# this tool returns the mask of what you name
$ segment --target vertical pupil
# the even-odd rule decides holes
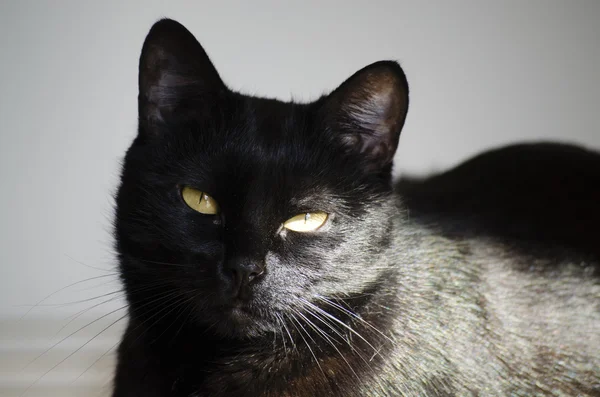
[[[201,204],[202,200],[204,196],[205,195],[201,192],[199,196],[198,203],[199,204]]]
[[[306,213],[304,219],[305,224],[307,223],[310,218],[310,213]]]

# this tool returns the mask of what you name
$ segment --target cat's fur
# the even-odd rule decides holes
[[[117,200],[116,237],[122,275],[130,307],[130,320],[120,350],[113,397],[286,396],[551,396],[600,395],[600,289],[598,270],[600,155],[561,145],[525,145],[488,153],[452,171],[427,180],[404,180],[393,187],[391,180],[392,161],[408,107],[408,84],[396,62],[377,62],[356,73],[332,93],[308,105],[240,95],[225,86],[200,45],[185,28],[172,20],[157,22],[146,39],[140,60],[139,133],[126,156]],[[220,204],[221,216],[204,215],[187,208],[179,192],[185,184],[210,193]],[[286,219],[311,210],[330,213],[329,221],[315,233],[296,233],[280,227]],[[265,270],[237,290],[227,268],[251,265]]]

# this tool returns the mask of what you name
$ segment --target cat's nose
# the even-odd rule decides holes
[[[254,261],[246,259],[240,258],[239,259],[231,260],[227,262],[225,269],[230,275],[232,279],[236,293],[239,293],[243,287],[250,284],[264,274],[264,268]]]

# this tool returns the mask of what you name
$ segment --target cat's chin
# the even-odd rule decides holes
[[[247,326],[251,324],[256,321],[255,315],[245,308],[237,306],[226,309],[226,314],[229,321],[242,327]]]
[[[214,331],[222,336],[238,339],[256,338],[268,333],[275,332],[275,324],[245,307],[236,305],[234,306],[223,307],[219,314],[219,320],[213,326]]]

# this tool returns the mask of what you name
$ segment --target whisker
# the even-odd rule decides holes
[[[107,296],[122,292],[125,292],[122,290],[119,290],[115,291],[100,295],[92,298],[88,298],[80,300],[75,301],[58,303],[52,304],[39,304],[36,306],[43,307],[62,307],[69,306],[92,301],[100,299]]]
[[[43,302],[62,291],[73,286],[99,278],[114,276],[115,275],[109,274],[111,275],[102,275],[93,277],[75,282],[59,289],[59,290],[55,291],[39,301],[35,304],[24,314],[20,317],[19,321],[23,320],[32,310],[42,304]]]
[[[394,342],[390,337],[386,335],[378,329],[358,315],[351,310],[347,309],[340,305],[324,297],[319,295],[315,295],[316,298],[346,313],[370,328],[389,341],[389,342],[394,343]]]
[[[57,333],[59,333],[74,320],[86,312],[105,303],[113,301],[126,295],[126,291],[122,288],[121,290],[115,291],[108,294],[102,295],[98,297],[88,299],[89,301],[94,300],[111,294],[116,293],[122,292],[122,295],[106,300],[99,304],[91,306],[76,313],[66,318],[67,320],[72,319],[60,329]],[[157,282],[144,284],[137,288],[131,289],[130,292],[135,293],[154,289],[165,285],[164,280]],[[71,319],[74,316],[76,318]]]
[[[312,341],[316,347],[320,350],[322,350],[321,348],[307,330],[302,325],[299,319],[294,315],[292,315],[292,319],[297,321],[297,323]],[[293,314],[299,315],[301,319],[305,320],[306,322],[306,318],[300,311],[293,309],[292,310]],[[308,321],[307,324],[308,326]]]
[[[70,319],[57,333],[58,334],[72,322],[86,312],[90,311],[92,309],[100,306],[106,303],[117,300],[119,298],[125,296],[125,289],[120,289],[122,290],[115,291],[108,294],[102,295],[100,297],[106,296],[112,294],[122,292],[122,295],[106,300],[98,304],[93,305],[74,314],[74,315],[67,317],[67,320]],[[165,283],[159,282],[155,283],[152,283],[133,289],[132,292],[139,292],[148,290],[152,290],[158,286],[161,286]],[[94,298],[89,299],[91,300],[98,299],[99,297]],[[74,316],[75,318],[69,319]]]
[[[114,301],[120,297],[118,296],[116,297],[110,298],[100,303],[96,304],[93,305],[87,308],[80,311],[73,316],[69,317],[73,317],[56,332],[55,336],[59,334],[63,330],[74,321],[85,313],[95,308],[103,305],[110,302]]]
[[[182,308],[178,311],[177,315],[171,324],[163,330],[163,332],[157,337],[156,337],[155,341],[159,340],[170,328],[172,326],[173,326],[185,311],[185,309],[189,307],[190,306],[185,306],[190,302],[197,297],[193,296],[192,297],[188,297],[188,299],[183,299],[178,302],[177,306],[176,306],[170,311],[164,315],[161,319],[157,320],[154,324],[158,323],[161,320],[169,314],[173,312],[178,308],[176,307],[180,307]],[[148,329],[153,326],[151,326],[146,329]]]
[[[315,305],[305,299],[300,299],[305,303],[311,307],[315,310],[329,318],[342,326],[358,337],[366,343],[370,347],[377,352],[377,349],[359,333],[355,330],[331,314]]]
[[[106,317],[118,311],[130,306],[126,304],[119,308],[111,311],[103,315],[96,319],[81,327],[77,330],[71,333],[60,340],[47,349],[31,361],[24,367],[23,367],[21,371],[25,370],[28,367],[50,351],[54,348],[82,330],[97,322]],[[161,299],[165,299],[164,295],[159,295],[159,298],[153,300],[145,303],[140,307],[144,307],[148,305]],[[146,299],[141,302],[147,301]],[[170,292],[172,294],[174,293]]]
[[[31,361],[21,369],[21,372],[28,368],[32,364],[45,355],[51,350],[68,339],[82,330],[108,316],[120,310],[124,309],[128,307],[128,305],[125,305],[108,313],[103,315],[68,335],[52,345],[51,347],[47,349]]]
[[[336,327],[335,323],[332,323],[328,321],[328,319],[321,316],[317,313],[315,313],[313,309],[309,307],[305,307],[307,313],[314,317],[329,328],[332,331],[343,341],[349,344],[350,344],[345,335]]]
[[[105,281],[96,285],[78,289],[74,290],[74,292],[78,292],[89,291],[93,289],[101,288],[101,287],[112,284],[116,282],[118,283],[119,279],[117,274],[114,274],[115,278],[116,279],[112,280]]]
[[[366,364],[370,366],[366,360],[358,350],[352,346],[351,342],[347,339],[338,331],[333,327],[331,323],[327,322],[322,318],[308,308],[307,309],[307,313],[311,314],[325,325],[335,332],[343,341],[347,343],[351,350],[357,354]],[[315,327],[321,331],[320,333],[323,338],[333,347],[343,360],[354,375],[358,377],[358,375],[353,368],[344,355],[328,336],[325,331],[321,330],[317,325],[313,324]],[[305,319],[312,324],[307,318]]]
[[[92,269],[106,272],[110,272],[114,274],[118,274],[118,272],[117,271],[101,268],[89,265],[75,259],[69,255],[68,254],[64,254],[66,257],[75,262],[81,265]]]
[[[296,349],[296,346],[291,334],[283,318],[280,317],[281,321],[281,325],[282,324],[284,329],[289,337],[290,343],[292,345],[292,349]]]
[[[304,314],[299,311],[294,311],[300,316],[301,316],[308,325],[323,338],[335,348],[337,348],[336,347],[332,340],[327,333],[307,318]]]
[[[70,383],[72,384],[82,377],[85,373],[97,363],[119,344],[118,342],[100,356],[75,379]],[[115,321],[114,323],[107,327],[82,346],[68,356],[45,373],[41,376],[43,377],[59,365],[65,361],[70,357],[76,353],[95,338],[116,323]],[[193,297],[186,300],[179,300],[174,304],[183,304],[190,301]],[[161,312],[164,311],[164,308],[160,311],[146,320],[147,321],[154,317]],[[128,316],[126,315],[121,317],[117,322]],[[184,312],[181,311],[177,318]],[[171,307],[174,305],[170,305],[167,307]],[[166,313],[164,317],[170,313]],[[35,383],[29,386],[32,387]],[[36,381],[37,383],[41,378]],[[166,299],[163,296],[162,299]],[[176,297],[172,299],[176,299]],[[159,319],[157,322],[161,320]],[[167,331],[165,330],[163,333]],[[169,311],[172,312],[173,310]]]
[[[285,354],[287,357],[287,349],[285,337],[283,333],[283,330],[284,326],[283,321],[280,315],[278,314],[275,315],[275,316],[280,327],[279,331],[280,331]]]
[[[181,324],[177,331],[172,338],[172,340],[175,340],[189,319],[192,314],[194,310],[194,309],[193,305],[188,305],[189,310],[190,309],[188,314]],[[196,295],[192,297],[192,301],[196,299],[198,295],[197,293]]]
[[[143,262],[167,266],[181,267],[190,268],[194,268],[197,267],[193,264],[187,264],[173,263],[157,261],[150,260],[138,258],[132,258],[132,259]]]
[[[314,359],[317,365],[325,378],[327,378],[327,377],[320,364],[320,363],[307,340],[304,337],[302,332],[294,323],[295,321],[298,325],[298,326],[306,332],[304,328],[292,313],[291,317],[285,316],[291,319],[291,323],[298,332],[298,333],[304,342]],[[312,339],[308,333],[307,332],[307,336]],[[314,344],[314,339],[313,342]]]
[[[67,360],[87,345],[97,337],[118,322],[128,316],[124,315],[103,329],[86,342],[81,346],[64,358],[51,368],[45,372],[36,380],[24,390],[20,397],[22,397],[35,385],[41,380],[49,373]]]
[[[168,297],[163,304],[168,304],[149,317],[145,319],[139,324],[134,328],[130,331],[132,332],[138,329],[164,311],[177,306],[186,299],[180,299],[185,296],[183,292],[177,291]],[[136,337],[130,344],[130,346],[132,345],[152,327],[156,324],[163,318],[173,310],[171,310],[154,322],[148,327],[145,328],[143,332]],[[150,311],[146,311],[145,314],[149,312]]]
[[[116,343],[105,352],[90,365],[79,375],[70,383],[72,385],[93,367],[103,358],[116,347],[119,345],[120,341],[117,341]]]

